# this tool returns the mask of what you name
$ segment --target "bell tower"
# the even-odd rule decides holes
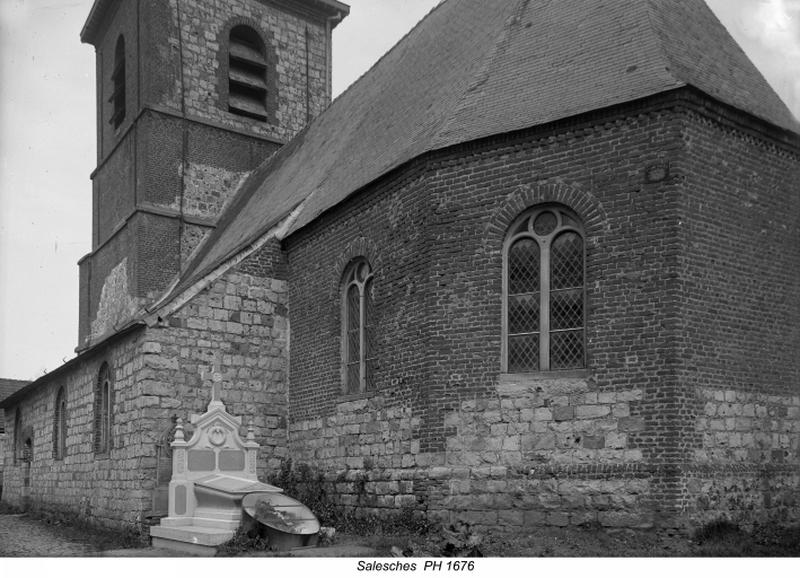
[[[80,314],[78,351],[121,328],[133,315],[170,285],[207,233],[213,229],[222,209],[245,178],[329,105],[331,97],[331,31],[349,12],[349,6],[330,0],[96,0],[81,33],[81,40],[96,47],[98,165],[93,174],[93,214],[92,251],[80,261]]]

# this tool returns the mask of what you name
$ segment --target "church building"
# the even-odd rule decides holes
[[[177,419],[204,412],[215,390],[230,412],[252,422],[260,450],[257,473],[268,482],[289,459],[322,477],[332,501],[358,515],[391,516],[410,511],[429,519],[511,530],[540,525],[685,528],[722,518],[741,523],[798,523],[800,512],[800,125],[702,0],[445,0],[341,96],[331,103],[331,33],[350,8],[336,0],[96,0],[80,36],[97,50],[97,159],[93,180],[92,251],[80,261],[80,323],[76,357],[3,400],[7,436],[2,499],[10,504],[76,513],[115,528],[141,524],[162,512],[170,471],[169,445]]]

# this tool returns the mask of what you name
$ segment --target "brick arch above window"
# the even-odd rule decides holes
[[[520,186],[507,196],[493,213],[486,227],[486,233],[484,237],[485,248],[497,250],[502,247],[510,226],[524,211],[536,205],[549,204],[564,205],[573,211],[582,223],[587,250],[593,249],[608,225],[606,213],[600,201],[590,192],[561,183],[544,183],[540,184]]]
[[[382,264],[377,244],[371,240],[363,236],[352,240],[344,248],[334,263],[329,277],[331,281],[329,292],[330,297],[333,301],[337,301],[341,286],[342,275],[348,265],[354,260],[358,258],[364,258],[369,262],[371,267],[373,276],[379,279],[381,274]]]

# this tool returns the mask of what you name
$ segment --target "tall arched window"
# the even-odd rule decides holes
[[[351,262],[345,270],[342,288],[342,355],[343,363],[342,372],[345,393],[358,393],[372,389],[374,385],[374,377],[375,361],[374,357],[375,345],[373,274],[369,263],[362,257]]]
[[[267,120],[267,61],[264,43],[258,33],[250,27],[240,25],[231,29],[229,46],[228,109],[232,113],[260,120]]]
[[[104,454],[109,452],[112,447],[112,428],[113,390],[112,379],[110,369],[107,363],[103,363],[98,375],[98,379],[96,385],[94,401],[94,450],[96,454]]]
[[[53,434],[53,455],[55,459],[59,460],[63,459],[66,455],[67,416],[66,411],[66,395],[65,390],[62,386],[57,393],[55,403]]]
[[[124,121],[126,114],[126,71],[125,44],[124,37],[120,36],[117,42],[115,51],[114,66],[111,77],[113,89],[109,101],[112,106],[112,113],[110,121],[116,130]]]
[[[510,229],[504,245],[503,322],[503,370],[512,373],[585,368],[585,299],[583,230],[577,217],[563,206],[546,205],[528,210],[515,220]]]

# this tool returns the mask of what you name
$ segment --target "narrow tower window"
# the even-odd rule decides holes
[[[345,393],[351,394],[363,392],[373,388],[374,383],[375,349],[374,305],[373,292],[373,274],[369,264],[364,258],[359,258],[350,263],[343,276],[342,305],[342,350],[343,366],[342,370]]]
[[[111,77],[113,88],[109,101],[112,106],[112,114],[110,122],[116,130],[124,121],[126,114],[126,77],[125,54],[125,44],[124,37],[120,36],[117,42],[115,52],[114,66]]]
[[[267,120],[267,64],[264,43],[258,34],[252,29],[246,26],[241,25],[233,28],[230,34],[229,65],[229,83],[228,106],[229,111],[235,114],[259,120]]]
[[[504,256],[504,347],[503,370],[512,373],[585,368],[585,324],[584,255],[583,232],[576,217],[567,209],[555,206],[545,206],[530,210],[520,216],[511,227],[505,243]]]
[[[56,395],[54,418],[53,437],[53,455],[55,459],[60,460],[64,458],[66,454],[66,396],[64,388],[62,386]]]

